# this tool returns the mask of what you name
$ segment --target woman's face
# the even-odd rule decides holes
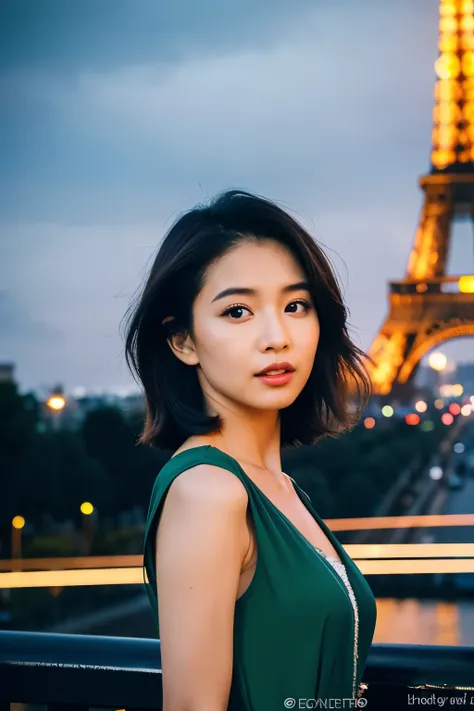
[[[312,369],[320,335],[319,320],[308,290],[302,284],[294,289],[284,291],[288,287],[305,281],[305,274],[288,250],[277,242],[267,241],[262,243],[242,242],[209,268],[204,286],[195,301],[193,309],[194,341],[189,335],[186,341],[187,349],[178,356],[190,365],[196,365],[199,379],[210,413],[222,413],[221,407],[216,408],[216,403],[243,411],[276,411],[292,404],[305,386]],[[255,375],[271,363],[288,361],[294,368],[293,376],[287,384],[269,385]],[[249,293],[235,293],[239,289],[248,289]],[[221,294],[230,290],[234,293]]]

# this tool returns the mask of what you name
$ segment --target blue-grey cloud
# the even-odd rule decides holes
[[[0,9],[0,63],[5,67],[22,68],[34,65],[66,75],[79,69],[99,68],[109,70],[119,65],[130,65],[159,60],[173,63],[185,57],[231,51],[248,46],[264,47],[280,39],[307,11],[317,6],[319,13],[324,13],[327,5],[323,0],[273,0],[271,6],[263,0],[241,0],[237,3],[224,3],[219,0],[175,0],[171,3],[161,3],[154,0],[127,0],[120,2],[113,0],[85,0],[70,2],[59,0],[3,0]]]
[[[64,333],[52,324],[34,319],[25,307],[20,304],[12,295],[5,291],[0,291],[0,351],[3,359],[11,358],[11,349],[21,346],[34,347],[47,343],[56,346],[64,341]]]
[[[6,0],[0,8],[0,222],[0,236],[7,249],[0,263],[0,287],[22,297],[35,321],[54,324],[66,337],[55,358],[30,358],[18,347],[19,372],[26,383],[56,378],[58,369],[69,385],[111,385],[125,382],[118,328],[120,318],[166,228],[177,214],[225,187],[244,187],[277,200],[294,211],[324,245],[341,275],[358,341],[367,348],[387,310],[386,281],[403,275],[422,203],[416,177],[428,169],[438,5],[431,0],[391,3],[303,0],[294,2],[247,0],[229,5],[212,0],[183,0],[166,6],[151,0],[123,3],[89,0],[81,2]],[[457,256],[452,269],[462,268],[463,261]]]

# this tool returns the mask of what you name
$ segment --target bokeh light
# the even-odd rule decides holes
[[[445,369],[447,364],[447,357],[443,353],[439,352],[431,353],[428,359],[429,366],[433,369],[437,371],[441,371]]]
[[[47,401],[46,403],[48,407],[52,410],[59,411],[63,409],[66,403],[64,397],[55,395],[56,396],[51,396]]]

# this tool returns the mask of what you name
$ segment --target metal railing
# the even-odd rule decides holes
[[[6,711],[11,703],[46,705],[49,711],[84,711],[90,708],[133,709],[162,709],[162,682],[160,640],[80,635],[2,631],[0,635],[0,710]],[[363,680],[367,687],[363,697],[369,710],[392,708],[401,709],[413,704],[410,700],[425,697],[437,697],[438,701],[430,702],[435,706],[441,705],[439,699],[461,698],[458,702],[467,706],[474,704],[474,647],[374,644],[370,649]]]

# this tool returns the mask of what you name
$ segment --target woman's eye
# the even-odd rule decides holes
[[[294,301],[289,304],[289,306],[296,305],[300,305],[304,307],[304,311],[302,312],[306,312],[310,310],[310,305],[307,301],[301,300],[297,300],[299,301]]]
[[[231,313],[242,312],[242,310],[246,310],[249,311],[249,309],[248,309],[242,305],[234,305],[229,307],[224,311],[223,316],[230,315]],[[236,318],[238,319],[232,319],[235,320],[240,320],[240,318]]]
[[[247,307],[237,304],[238,305],[233,305],[227,308],[222,315],[225,316],[233,314],[237,314],[237,318],[232,317],[232,320],[240,320],[242,315],[242,311],[250,311]],[[303,313],[309,311],[311,307],[309,303],[302,300],[298,300],[290,303],[287,308],[293,306],[297,306],[299,305],[304,307]],[[295,313],[298,311],[294,310],[293,313]]]

